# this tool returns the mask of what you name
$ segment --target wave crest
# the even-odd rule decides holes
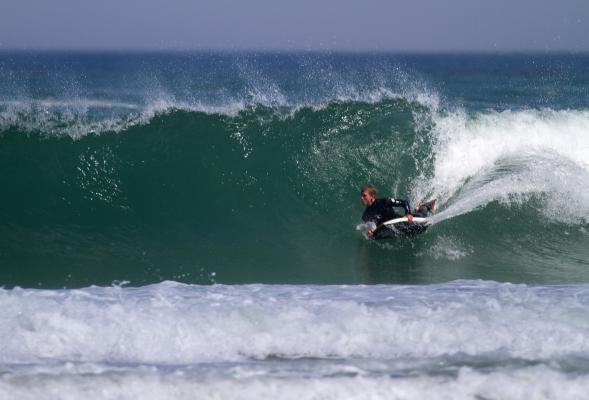
[[[545,215],[565,222],[586,221],[589,214],[589,190],[582,189],[589,186],[589,138],[586,134],[589,130],[589,110],[542,110],[505,111],[501,112],[489,111],[468,115],[462,112],[443,115],[434,115],[434,127],[432,131],[435,157],[428,183],[415,189],[416,198],[428,192],[450,206],[439,218],[441,220],[468,212],[494,201],[520,204],[531,197],[541,195],[546,201],[542,210]]]

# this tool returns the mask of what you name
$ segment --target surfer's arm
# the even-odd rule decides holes
[[[406,200],[400,199],[390,198],[391,203],[390,204],[394,207],[402,207],[405,211],[405,215],[408,219],[409,222],[412,222],[413,218],[412,213],[411,215],[411,210],[409,202]]]

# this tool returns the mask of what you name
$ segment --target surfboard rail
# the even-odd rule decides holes
[[[404,222],[408,222],[408,221],[407,217],[399,217],[401,218],[397,218],[386,221],[381,224],[381,226],[389,226],[394,225],[398,223]],[[413,223],[420,224],[422,225],[429,224],[429,218],[419,217],[413,217]]]

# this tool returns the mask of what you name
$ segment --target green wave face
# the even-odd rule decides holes
[[[174,109],[117,130],[79,136],[22,131],[17,125],[4,130],[0,138],[1,202],[0,280],[5,285],[61,287],[129,281],[135,284],[172,280],[196,283],[331,283],[428,282],[461,278],[480,278],[507,281],[570,281],[587,278],[586,192],[580,186],[589,180],[583,153],[550,138],[559,130],[568,130],[567,141],[583,140],[578,131],[589,118],[585,112],[480,112],[469,116],[441,112],[419,103],[400,98],[375,102],[332,102],[321,107],[292,109],[249,107],[232,116]],[[413,202],[437,196],[440,209],[429,232],[417,238],[375,242],[366,241],[356,229],[360,219],[359,186],[368,181],[378,186],[381,194],[408,198]],[[501,146],[509,134],[511,145]]]

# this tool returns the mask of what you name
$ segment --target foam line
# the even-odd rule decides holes
[[[457,354],[479,355],[497,353],[532,359],[556,357],[589,352],[589,340],[586,333],[589,329],[589,288],[585,285],[553,287],[538,287],[471,281],[460,281],[448,284],[417,286],[342,287],[284,286],[193,286],[168,282],[141,288],[93,288],[60,291],[21,289],[0,290],[0,308],[2,314],[0,363],[34,363],[43,360],[68,360],[78,362],[103,362],[177,364],[262,359],[273,356],[292,358],[309,357],[328,358],[373,357],[387,359],[402,357],[435,357]]]

